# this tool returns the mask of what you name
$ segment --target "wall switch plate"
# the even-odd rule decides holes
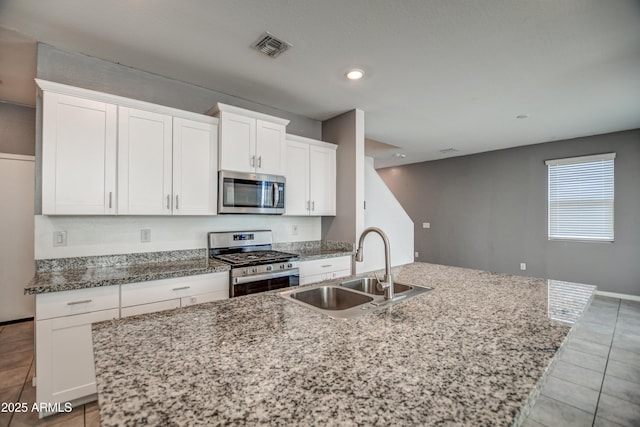
[[[526,263],[520,263],[520,269],[521,271],[525,271],[526,269]]]
[[[298,226],[297,224],[293,224],[291,228],[291,234],[294,236],[298,235]]]
[[[430,229],[431,227],[429,222],[423,222],[422,225],[423,229]]]
[[[66,231],[57,231],[53,233],[53,246],[56,247],[66,246],[67,244],[67,235]]]
[[[419,252],[416,251],[414,254],[415,258],[418,258],[419,256]]]
[[[151,242],[151,229],[141,229],[140,232],[140,242],[142,243],[146,243]]]

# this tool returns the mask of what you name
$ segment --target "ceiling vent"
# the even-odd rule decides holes
[[[285,41],[279,39],[267,32],[266,32],[254,43],[253,47],[257,50],[261,52],[270,57],[275,58],[293,45]]]
[[[458,150],[454,148],[446,148],[448,149],[443,149],[438,151],[443,154],[447,154],[455,152],[459,151]]]

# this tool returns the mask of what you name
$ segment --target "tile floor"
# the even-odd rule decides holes
[[[640,303],[603,297],[596,297],[550,375],[535,406],[523,425],[527,427],[586,426],[640,426]],[[26,402],[30,404],[35,401],[35,389],[31,385],[34,372],[33,333],[33,321],[0,326],[0,402]],[[75,408],[71,413],[52,416],[39,421],[37,413],[0,413],[0,427],[37,426],[99,426],[99,408],[95,402]]]
[[[622,300],[597,296],[594,300],[579,325],[570,338],[565,349],[550,374],[537,402],[523,426],[530,427],[545,426],[549,427],[562,426],[640,426],[640,302]]]

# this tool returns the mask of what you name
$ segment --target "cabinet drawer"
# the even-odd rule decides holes
[[[228,291],[229,281],[228,272],[217,273],[152,281],[122,285],[121,296],[121,306],[125,307],[150,303],[185,297],[223,290]]]
[[[300,262],[300,272],[301,276],[308,276],[344,270],[351,270],[351,256],[339,257],[329,258]]]
[[[301,276],[300,280],[300,284],[303,285],[320,282],[322,281],[336,279],[344,277],[347,277],[351,275],[351,270],[338,270],[340,271],[335,271],[312,275],[305,276]]]
[[[75,290],[40,294],[36,295],[36,319],[41,320],[45,319],[86,313],[110,309],[119,308],[119,286],[115,286],[109,286]]]
[[[121,308],[121,317],[125,317],[156,312],[178,308],[180,307],[180,299],[174,299],[152,303],[145,304],[126,307]]]
[[[186,297],[181,298],[181,306],[184,307],[214,301],[220,300],[229,299],[229,292],[228,287],[227,289],[203,294]]]

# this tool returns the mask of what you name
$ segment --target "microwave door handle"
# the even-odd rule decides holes
[[[274,208],[278,206],[279,200],[279,196],[278,185],[277,183],[273,183],[273,199],[274,201],[273,206]]]

